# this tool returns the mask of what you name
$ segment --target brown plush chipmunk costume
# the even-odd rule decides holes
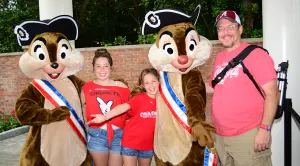
[[[166,165],[171,166],[188,166],[203,165],[204,147],[206,146],[213,147],[213,139],[211,133],[215,129],[205,121],[206,89],[201,74],[198,70],[191,70],[201,65],[211,56],[212,46],[208,40],[198,34],[194,26],[200,13],[200,6],[199,4],[190,16],[178,10],[170,9],[165,9],[149,12],[146,14],[142,29],[142,34],[148,34],[158,32],[156,43],[149,49],[149,60],[153,67],[160,71],[161,80],[160,93],[157,97],[157,116],[154,143],[154,149],[156,162],[157,166],[162,166]]]
[[[14,31],[17,36],[19,45],[30,45],[28,50],[21,57],[19,63],[21,71],[27,76],[34,79],[22,92],[19,98],[17,99],[15,108],[17,117],[21,124],[31,126],[24,146],[20,156],[19,164],[22,166],[68,166],[91,165],[87,160],[87,149],[85,143],[85,130],[80,98],[81,88],[85,82],[73,75],[81,70],[84,64],[84,59],[80,52],[72,48],[68,40],[73,40],[77,39],[78,33],[77,25],[73,18],[69,16],[58,16],[51,20],[41,21],[26,21],[17,26]]]

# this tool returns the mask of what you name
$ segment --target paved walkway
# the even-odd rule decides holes
[[[12,138],[1,141],[0,142],[0,166],[18,166],[19,156],[21,150],[24,144],[27,133]],[[152,161],[151,166],[155,166],[155,163],[153,158]]]
[[[0,142],[0,166],[18,166],[19,156],[21,150],[24,144],[26,136],[26,134],[23,134],[12,138],[1,141]]]
[[[18,166],[19,156],[19,154],[24,144],[26,136],[26,134],[23,134],[12,138],[1,141],[0,142],[0,166]],[[155,166],[154,160],[153,158],[151,165],[151,166]]]

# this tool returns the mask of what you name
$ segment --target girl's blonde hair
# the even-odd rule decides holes
[[[143,86],[144,82],[143,80],[145,75],[148,74],[153,74],[159,81],[159,75],[156,69],[152,68],[147,68],[143,70],[142,71],[139,77],[137,85],[135,86],[131,92],[129,99],[130,98],[131,98],[136,95],[147,91],[145,89]]]

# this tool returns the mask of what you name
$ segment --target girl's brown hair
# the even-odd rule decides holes
[[[93,67],[94,67],[96,60],[101,57],[103,58],[107,58],[110,65],[111,67],[113,64],[112,58],[110,54],[105,48],[100,48],[102,49],[98,49],[95,51],[95,55],[94,55],[92,63]]]
[[[143,92],[146,92],[145,88],[143,86],[143,82],[144,84],[143,80],[145,75],[148,74],[153,74],[159,81],[159,75],[156,69],[152,68],[147,68],[143,70],[142,71],[139,77],[137,85],[135,86],[131,92],[130,97],[128,98],[132,98],[134,96]]]

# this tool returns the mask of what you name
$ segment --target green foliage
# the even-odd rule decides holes
[[[114,45],[110,42],[106,42],[102,41],[101,42],[97,42],[97,44],[100,44],[102,46],[110,46]]]
[[[7,131],[11,129],[17,128],[17,127],[21,126],[19,122],[17,120],[15,116],[15,112],[13,111],[10,115],[4,114],[0,109],[0,133],[6,131]]]
[[[260,0],[252,0],[252,4],[248,9],[246,5],[247,4],[242,3],[241,0],[233,0],[229,1],[225,0],[214,0],[214,3],[212,7],[213,13],[213,17],[215,18],[221,11],[226,10],[232,10],[236,11],[239,15],[242,23],[244,27],[242,37],[245,38],[258,38],[262,37],[262,16],[261,18],[262,12],[262,5]],[[245,17],[248,13],[252,16],[253,22],[252,27],[247,27],[246,24],[247,23],[252,20],[246,20]],[[214,38],[215,40],[215,37],[211,37]]]
[[[139,44],[153,44],[155,42],[157,35],[158,34],[150,34],[146,35],[138,34],[138,38],[136,42]]]
[[[79,26],[79,38],[75,43],[77,48],[86,47],[109,46],[115,45],[134,44],[151,44],[155,42],[156,34],[145,35],[141,35],[141,29],[145,14],[149,11],[165,8],[174,8],[181,9],[190,14],[197,5],[201,3],[201,11],[196,25],[195,26],[200,35],[204,36],[211,40],[217,40],[217,33],[214,24],[215,18],[220,11],[225,10],[235,10],[240,16],[244,26],[245,20],[245,16],[253,15],[253,21],[250,28],[246,26],[244,29],[243,37],[262,37],[262,4],[261,0],[248,0],[253,3],[250,8],[245,5],[245,0],[185,0],[110,0],[73,0],[73,15]],[[13,32],[14,27],[22,21],[27,20],[38,20],[39,17],[38,0],[0,0],[0,52],[7,52],[22,51],[22,48],[17,44],[16,36]]]
[[[122,45],[126,45],[128,43],[126,39],[126,36],[119,36],[115,37],[113,42],[105,41],[107,42],[102,41],[96,43],[99,44],[103,46],[113,46]]]
[[[15,26],[25,20],[30,19],[38,19],[38,0],[32,0],[28,1],[24,0],[9,0],[5,1],[1,1],[0,4],[0,53],[7,52],[11,52],[20,51],[23,49],[18,45],[16,36],[13,31]]]
[[[221,11],[229,9],[228,7],[228,3],[227,5],[226,0],[215,0],[213,5],[212,7],[213,17],[216,17]]]
[[[243,29],[243,32],[242,37],[245,38],[261,38],[263,36],[263,32],[262,29],[251,29],[245,28],[247,29]]]
[[[153,44],[155,42],[157,35],[158,34],[154,34],[142,35],[140,30],[138,33],[137,31],[138,37],[138,39],[136,41],[137,44]],[[136,29],[133,30],[136,31]]]
[[[261,38],[263,34],[262,31],[262,24],[261,17],[257,19],[255,17],[261,14],[261,8],[258,2],[254,2],[253,0],[253,3],[247,8],[248,7],[244,4],[241,4],[240,12],[240,16],[242,23],[244,26],[242,37],[245,38]],[[250,21],[245,19],[247,14],[252,15],[253,22],[252,27],[248,27],[248,24],[246,24]],[[259,20],[259,22],[258,23],[255,21]]]
[[[132,29],[139,27],[141,23],[140,16],[145,12],[140,9],[140,5],[134,0],[89,0],[85,8],[83,10],[83,4],[85,4],[86,0],[73,0],[73,6],[74,16],[76,20],[79,25],[79,37],[76,42],[76,47],[89,47],[102,46],[117,45],[130,44],[134,43],[137,38],[137,33]]]
[[[259,14],[259,12],[260,8],[258,3],[254,3],[252,4],[252,8],[251,12],[254,14]]]
[[[115,37],[113,44],[116,45],[123,45],[127,44],[126,37],[127,36],[119,36]]]

